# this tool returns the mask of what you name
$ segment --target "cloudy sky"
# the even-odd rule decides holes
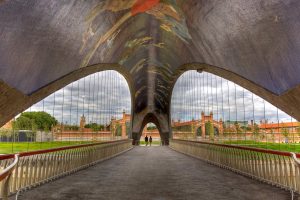
[[[100,72],[90,75],[75,82],[58,91],[31,107],[27,111],[44,111],[55,116],[55,118],[61,122],[74,124],[78,124],[82,115],[85,115],[87,122],[95,122],[103,124],[108,123],[112,117],[121,118],[123,110],[127,113],[131,113],[131,101],[129,87],[124,77],[116,71],[109,70],[109,71]]]
[[[257,122],[265,119],[271,122],[277,123],[279,121],[289,122],[294,119],[266,101],[245,89],[237,85],[230,81],[206,72],[200,73],[193,71],[187,71],[178,80],[174,88],[171,106],[172,119],[176,120],[180,119],[182,121],[188,121],[192,119],[200,119],[201,111],[204,111],[207,116],[212,111],[216,120],[222,118],[224,122],[228,120],[233,121],[249,121],[254,119]]]
[[[174,88],[171,107],[171,117],[175,120],[188,121],[192,119],[199,119],[201,115],[201,110],[208,114],[212,111],[215,119],[220,119],[234,121],[249,121],[253,119],[258,122],[264,119],[275,123],[283,121],[289,122],[294,119],[262,99],[243,88],[231,82],[214,75],[205,72],[201,73],[194,71],[188,71],[179,78]],[[45,111],[52,115],[61,122],[74,124],[78,124],[81,116],[84,114],[87,122],[95,122],[103,124],[108,123],[112,117],[121,118],[124,109],[127,113],[131,113],[131,104],[130,93],[127,82],[123,76],[115,71],[105,71],[93,74],[70,84],[64,88],[58,91],[31,107],[26,111]]]

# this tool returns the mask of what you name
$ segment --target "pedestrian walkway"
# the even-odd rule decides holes
[[[291,199],[289,192],[271,186],[214,166],[199,160],[174,151],[166,146],[151,147],[137,147],[121,155],[74,174],[46,184],[23,193],[20,195],[19,200],[45,199],[50,200],[103,200],[117,199],[128,200],[196,200],[282,200],[286,200]]]

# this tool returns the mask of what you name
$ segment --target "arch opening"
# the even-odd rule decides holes
[[[144,127],[141,135],[141,139],[140,144],[148,146],[156,146],[161,144],[161,135],[160,131],[155,123],[149,122]],[[145,142],[148,141],[148,143]]]
[[[170,110],[171,124],[173,138],[177,138],[193,140],[197,140],[230,144],[235,144],[268,148],[291,148],[296,151],[298,143],[300,143],[300,123],[295,119],[267,101],[235,83],[210,73],[206,72],[198,72],[195,70],[191,70],[182,74],[178,79],[174,86],[171,99],[171,106]]]
[[[200,72],[210,73],[232,82],[239,85],[247,90],[264,99],[299,121],[300,119],[300,107],[298,106],[300,102],[295,96],[299,93],[300,89],[299,85],[292,88],[290,90],[279,93],[267,89],[261,85],[257,83],[252,81],[248,78],[231,71],[223,68],[203,63],[199,63],[195,62],[196,63],[188,63],[184,64],[177,68],[175,75],[174,73],[175,78],[171,87],[173,93],[176,82],[184,73],[188,71],[193,70]],[[170,94],[170,102],[172,96]]]
[[[131,95],[134,95],[133,89],[132,78],[130,74],[119,64],[113,63],[100,63],[75,70],[70,73],[65,75],[43,87],[36,90],[26,95],[16,89],[11,87],[0,80],[0,86],[5,90],[10,91],[7,97],[3,98],[5,96],[0,96],[0,101],[5,105],[10,105],[8,106],[2,106],[0,110],[0,126],[4,125],[4,124],[17,115],[48,96],[68,85],[80,79],[95,73],[104,71],[111,70],[115,71],[121,74],[126,80],[128,84],[130,91]],[[130,97],[133,99],[133,96]]]
[[[147,124],[155,125],[157,130],[155,131],[159,133],[160,139],[162,145],[168,145],[169,133],[170,132],[163,132],[162,129],[162,125],[154,113],[150,113],[146,114],[142,121],[139,125],[140,128],[138,132],[134,134],[133,132],[133,143],[134,145],[138,145],[141,143],[139,142],[145,139],[142,137],[145,127],[147,127]]]
[[[13,146],[18,142],[22,142],[27,147],[19,150],[22,151],[28,151],[33,148],[36,148],[36,142],[40,143],[40,148],[46,148],[56,146],[83,143],[87,143],[106,140],[113,140],[131,138],[132,119],[131,115],[132,111],[132,102],[130,89],[126,80],[119,72],[112,70],[106,70],[108,71],[96,72],[71,83],[50,95],[32,106],[17,116],[0,129],[0,132],[7,132],[6,135],[1,134],[1,141],[11,142]],[[19,152],[12,149],[12,153]]]

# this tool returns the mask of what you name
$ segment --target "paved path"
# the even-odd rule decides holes
[[[224,170],[188,156],[178,153],[166,147],[135,147],[134,149],[119,156],[77,173],[63,178],[26,192],[19,197],[19,200],[47,199],[64,200],[102,200],[118,199],[127,200],[182,200],[186,199],[209,200],[280,200],[291,199],[289,193],[279,189],[233,173],[227,170]]]

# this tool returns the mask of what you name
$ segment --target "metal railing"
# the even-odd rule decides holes
[[[207,143],[209,142],[191,141],[175,139],[170,140],[170,147],[176,151],[199,158],[217,166],[231,170],[237,173],[245,175],[276,186],[298,193],[300,192],[300,163],[298,159],[300,155],[293,153],[270,150],[255,148],[230,145]]]
[[[8,195],[7,195],[9,191],[8,192],[10,179],[12,173],[19,161],[19,154],[15,154],[13,163],[12,163],[0,173],[0,182],[2,182],[1,189],[0,188],[1,193],[1,197],[5,200],[8,198]]]
[[[15,193],[23,189],[27,189],[55,179],[59,177],[73,173],[77,171],[95,164],[95,163],[114,156],[132,148],[131,140],[125,139],[127,140],[122,140],[89,144],[57,148],[38,151],[27,152],[16,155],[13,154],[0,156],[0,179],[2,186],[0,190],[1,198],[3,199],[7,199],[8,195]]]

